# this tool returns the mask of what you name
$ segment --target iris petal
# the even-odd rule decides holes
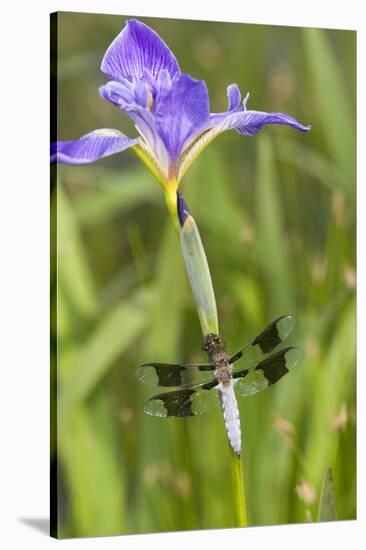
[[[100,96],[114,105],[118,107],[121,107],[135,102],[135,95],[132,84],[127,81],[123,83],[114,81],[111,81],[106,84],[100,87],[99,90]]]
[[[133,83],[123,83],[112,81],[100,87],[99,92],[102,98],[107,100],[124,111],[130,117],[146,144],[150,147],[153,154],[159,161],[164,172],[167,172],[169,163],[168,156],[165,146],[157,130],[156,125],[155,117],[149,106],[149,91],[146,83],[134,79]]]
[[[251,110],[247,110],[247,104],[249,97],[249,92],[246,96],[243,102],[243,106],[240,106],[241,98],[240,91],[235,83],[227,87],[227,92],[229,104],[227,113],[211,114],[209,127],[215,128],[217,134],[230,129],[234,129],[239,133],[246,136],[252,136],[259,132],[262,127],[267,124],[274,124],[287,125],[303,132],[310,130],[311,126],[306,126],[300,123],[293,117],[287,114],[274,112],[269,113]]]
[[[100,96],[114,105],[126,111],[137,109],[141,107],[145,109],[147,108],[149,100],[149,90],[146,84],[138,79],[131,83],[127,81],[123,83],[111,81],[99,88]]]
[[[293,117],[287,114],[272,112],[274,113],[268,113],[259,111],[245,110],[237,112],[230,112],[218,115],[211,115],[211,121],[218,131],[222,132],[230,129],[234,129],[241,134],[247,136],[252,136],[259,132],[262,127],[267,124],[276,124],[289,126],[303,132],[309,131],[312,127],[301,124]]]
[[[120,132],[113,129],[99,129],[91,132],[74,141],[62,141],[51,144],[51,163],[55,162],[73,165],[80,165],[94,162],[99,159],[124,150],[138,144],[138,139],[130,139]]]
[[[136,20],[132,19],[126,22],[126,25],[119,35],[116,37],[107,50],[102,61],[101,68],[102,72],[113,79],[119,81],[127,80],[132,81],[134,78],[141,79],[147,70],[156,80],[160,72],[164,70],[168,71],[171,79],[178,77],[180,73],[179,65],[174,55],[159,35],[146,25]]]
[[[227,87],[228,105],[228,111],[232,111],[238,109],[240,105],[241,101],[241,94],[238,85],[234,83],[235,84],[231,84]]]
[[[196,80],[184,73],[174,82],[170,90],[161,102],[157,103],[155,115],[157,129],[164,143],[169,154],[172,166],[175,166],[183,150],[202,130],[207,124],[209,120],[209,101],[206,83],[203,81]]]

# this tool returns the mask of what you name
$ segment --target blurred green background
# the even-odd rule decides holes
[[[328,467],[333,467],[338,519],[350,519],[356,516],[355,473],[355,80],[356,32],[147,18],[140,18],[160,34],[179,59],[182,70],[207,81],[213,111],[226,110],[226,85],[237,82],[244,96],[250,90],[249,109],[285,112],[312,126],[310,134],[300,134],[287,127],[267,127],[250,139],[229,131],[210,145],[191,168],[180,188],[199,226],[211,270],[219,311],[220,331],[232,352],[252,338],[279,314],[294,313],[298,322],[290,341],[304,349],[304,359],[294,372],[268,391],[240,400],[249,525],[278,524],[316,520],[321,483]],[[53,307],[51,340],[53,361],[52,388],[53,429],[51,451],[53,470],[57,467],[59,537],[71,537],[235,526],[228,448],[222,415],[219,410],[193,419],[159,419],[143,415],[143,402],[154,393],[134,380],[134,368],[147,361],[192,361],[203,358],[200,328],[183,265],[179,243],[167,211],[160,187],[130,150],[84,167],[58,166],[58,184],[51,189],[53,260],[59,261],[56,292],[56,261],[52,262],[51,303]],[[96,128],[115,127],[134,137],[136,132],[126,115],[99,97],[98,88],[106,80],[98,68],[105,50],[124,25],[125,17],[61,12],[58,17],[58,139],[74,139]]]

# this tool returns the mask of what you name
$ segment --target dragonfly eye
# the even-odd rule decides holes
[[[220,347],[221,349],[225,349],[226,345],[219,335],[214,333],[210,333],[205,337],[202,348],[205,352],[213,348],[217,348]]]

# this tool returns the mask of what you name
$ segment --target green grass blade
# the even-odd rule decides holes
[[[220,155],[220,147],[218,143],[213,143],[204,153],[203,158],[195,162],[187,176],[187,183],[182,190],[183,194],[191,209],[203,235],[203,228],[208,229],[215,245],[206,250],[219,252],[223,250],[228,253],[232,253],[233,257],[237,256],[238,252],[242,252],[242,243],[240,238],[246,218],[244,203],[239,200],[241,183],[232,179],[224,159]]]
[[[80,350],[76,358],[72,378],[72,384],[68,389],[70,403],[85,399],[112,366],[116,360],[131,344],[145,328],[148,322],[148,314],[151,303],[151,289],[142,289],[131,293],[127,299],[102,319]]]
[[[334,490],[332,469],[330,467],[324,477],[319,501],[318,520],[320,522],[334,521],[337,519],[336,506],[336,502]]]
[[[348,193],[351,190],[347,179],[339,168],[334,162],[329,160],[325,155],[321,154],[312,148],[298,141],[277,137],[276,142],[278,158],[296,167],[315,178],[327,188],[331,190],[342,190]]]
[[[272,315],[287,313],[294,311],[295,288],[292,277],[292,271],[287,250],[287,236],[284,226],[284,219],[281,202],[280,189],[277,180],[276,168],[273,158],[272,146],[269,138],[261,134],[259,142],[256,183],[256,201],[257,229],[256,248],[258,263],[261,267],[262,276],[266,283],[266,289],[271,309]]]
[[[117,173],[113,171],[95,169],[91,179],[95,181],[90,186],[87,193],[81,194],[80,198],[75,201],[74,208],[76,218],[83,227],[90,226],[110,220],[114,216],[121,216],[134,208],[146,202],[163,205],[160,188],[143,168]]]
[[[315,104],[315,120],[319,116],[325,138],[334,161],[343,173],[348,185],[348,194],[354,198],[355,190],[355,116],[354,107],[355,103],[349,93],[342,78],[340,65],[338,63],[325,31],[318,29],[304,28],[303,32],[305,48],[311,78],[314,85],[316,94],[314,98]],[[315,125],[312,131],[319,131]]]
[[[57,236],[58,258],[58,283],[63,289],[64,294],[67,298],[71,305],[73,310],[79,316],[85,318],[90,318],[94,317],[97,305],[96,298],[96,293],[93,278],[89,268],[83,244],[78,223],[75,218],[72,206],[64,190],[62,185],[59,180],[57,191]]]
[[[306,460],[312,473],[312,479],[315,485],[320,485],[324,472],[329,465],[334,463],[337,444],[337,435],[332,428],[332,420],[337,414],[342,404],[353,397],[354,389],[354,377],[356,346],[355,304],[354,299],[350,299],[343,308],[337,312],[338,321],[336,330],[332,336],[332,341],[324,352],[325,356],[321,358],[321,369],[317,361],[309,361],[307,367],[307,376],[313,375],[311,386],[307,385],[307,391],[311,391],[313,400],[309,425],[309,437],[307,443]]]
[[[76,407],[68,423],[60,433],[62,466],[65,476],[64,480],[68,488],[70,496],[70,510],[73,536],[102,536],[119,534],[126,532],[126,481],[123,468],[119,461],[115,420],[107,395],[99,392],[88,404]],[[61,537],[68,536],[67,525],[63,527],[61,519]]]

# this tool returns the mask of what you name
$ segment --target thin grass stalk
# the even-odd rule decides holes
[[[235,503],[236,525],[242,527],[247,527],[248,525],[245,492],[244,465],[242,457],[238,458],[233,451],[229,445],[230,455],[230,463],[232,479],[233,490]]]

